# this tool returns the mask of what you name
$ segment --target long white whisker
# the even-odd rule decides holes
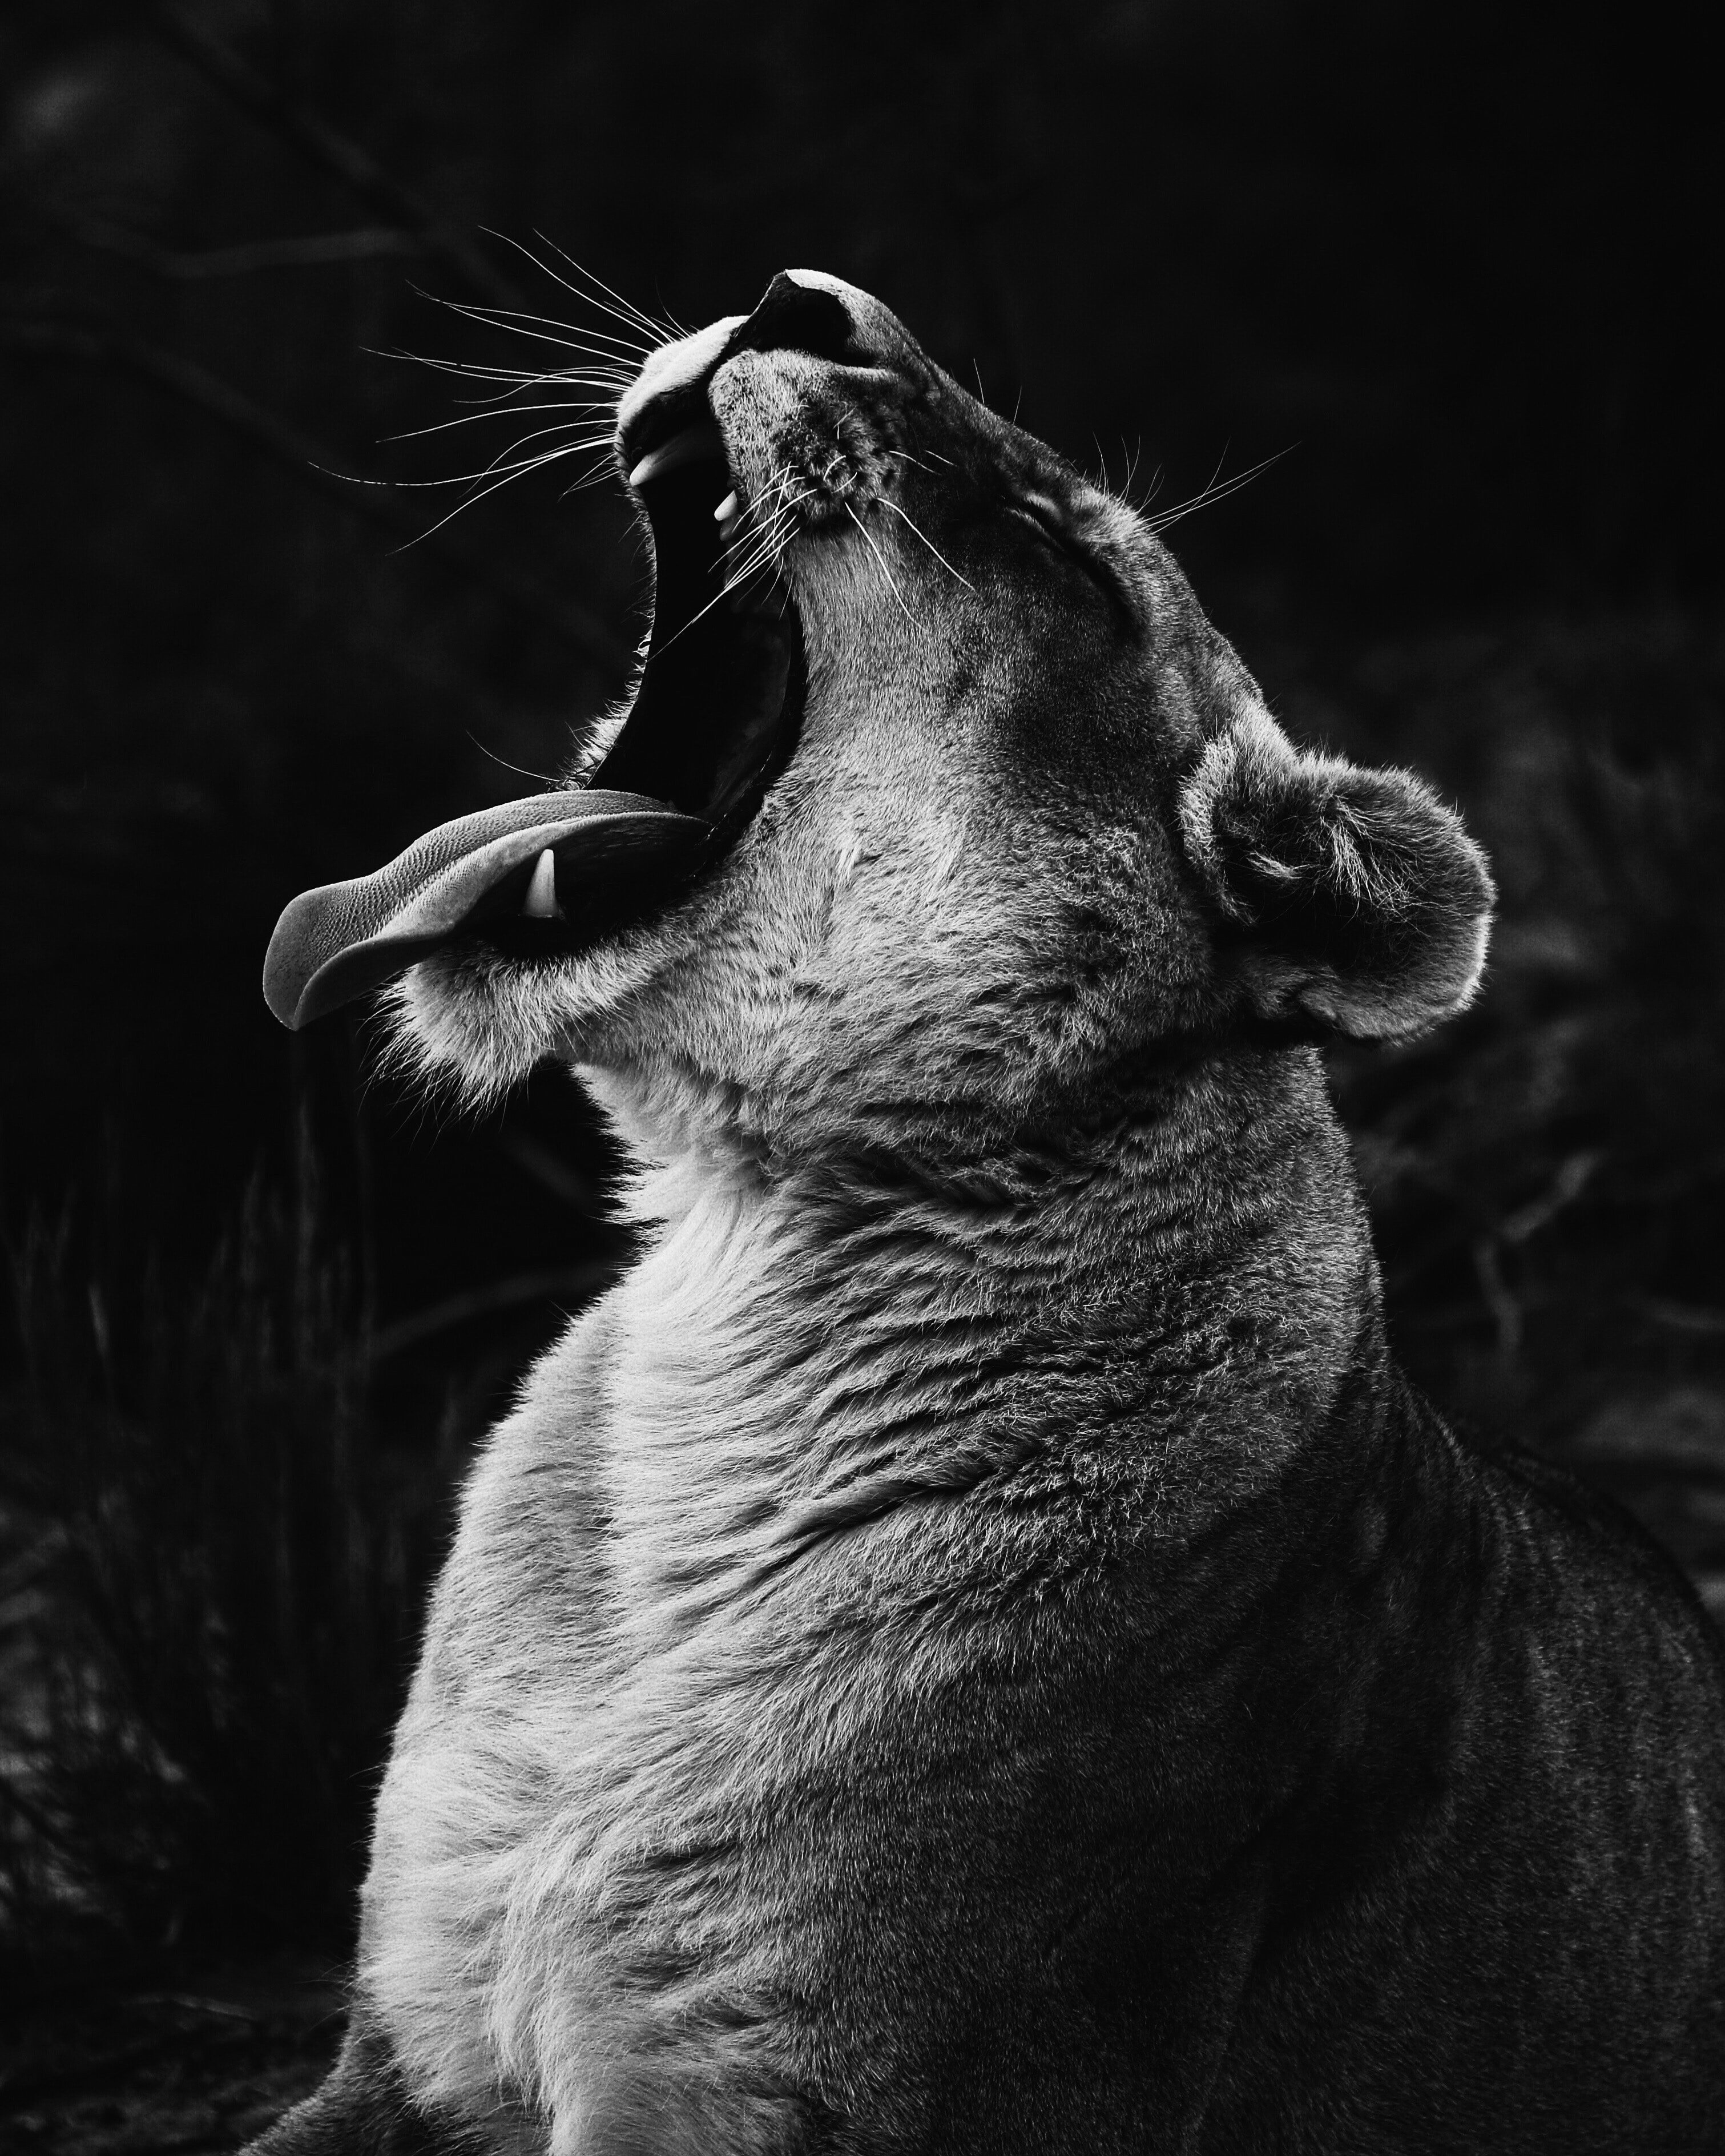
[[[880,549],[848,501],[843,505],[881,567],[883,574],[900,607],[907,619],[916,624],[916,618],[911,612],[896,583]]]
[[[513,459],[530,444],[564,434],[565,429],[552,425],[533,430],[521,436],[495,456],[483,470],[489,472],[501,468],[506,459]],[[557,451],[557,454],[570,454],[609,446],[612,436],[608,433],[598,435],[588,434],[577,439],[565,439]]]
[[[562,342],[595,360],[621,364],[645,356],[641,348],[622,338],[525,311],[501,309],[445,300],[439,303],[474,320],[518,334],[528,334],[519,326],[526,323],[562,332]]]
[[[662,651],[669,649],[681,636],[696,625],[716,606],[730,595],[731,586],[724,584],[705,605],[667,639],[665,644],[659,649]]]
[[[781,544],[788,533],[792,520],[789,511],[781,510],[746,536],[741,559],[730,568],[726,579],[727,588],[739,588],[760,569],[776,557]]]
[[[552,450],[543,451],[507,465],[502,460],[530,441],[557,430],[545,429],[523,439],[475,472],[416,480],[385,480],[377,483],[410,490],[473,485],[496,477],[516,475],[536,468],[539,465],[586,451],[610,448],[610,435],[566,443]]]
[[[466,729],[468,737],[480,752],[490,760],[511,772],[536,779],[548,786],[554,786],[557,782],[552,776],[514,764],[488,747],[470,729]]]
[[[639,327],[652,341],[652,348],[655,349],[670,341],[666,323],[659,321],[620,294],[568,254],[542,231],[536,228],[536,237],[567,264],[580,277],[608,297],[623,314],[613,317]],[[669,324],[670,332],[681,334],[680,326],[671,321]],[[592,305],[601,305],[590,295],[577,293]],[[555,276],[556,273],[547,268],[547,274]],[[572,291],[577,288],[565,285]]]
[[[757,536],[756,543],[742,560],[730,571],[725,580],[727,591],[739,589],[761,572],[776,563],[782,542],[787,535],[783,527],[776,525]]]
[[[536,341],[547,342],[595,360],[614,361],[621,356],[634,357],[633,349],[624,345],[622,340],[605,337],[603,341],[614,348],[609,351],[602,350],[591,342],[580,341],[588,334],[553,319],[519,311],[490,309],[475,303],[453,300],[431,293],[418,286],[411,286],[418,296],[459,316]],[[524,326],[535,321],[547,326],[538,329]],[[555,336],[547,334],[547,328],[562,333]]]
[[[637,339],[627,339],[526,310],[506,308],[478,302],[454,300],[424,293],[442,306],[497,326],[512,330],[517,323],[526,322],[563,331],[567,337],[590,340],[584,347],[598,357],[624,354],[639,360],[651,348]],[[528,259],[543,271],[544,266],[529,254]],[[601,354],[595,346],[610,347],[610,354]]]
[[[1202,507],[1209,506],[1239,490],[1291,451],[1284,449],[1219,485],[1214,478],[1200,493],[1183,503],[1176,505],[1153,520],[1146,519],[1146,528],[1153,534],[1161,532],[1173,522]]]
[[[745,552],[742,563],[732,570],[726,580],[729,588],[737,588],[778,555],[793,526],[795,508],[816,490],[811,486],[804,486],[793,496],[787,496],[793,476],[788,471],[779,474],[770,492],[774,497],[769,514],[762,518],[757,506],[754,513],[755,530],[744,535]]]
[[[880,504],[906,522],[915,535],[942,566],[967,589],[975,594],[975,587],[943,557],[901,506],[882,495],[877,497]]]
[[[458,314],[488,326],[503,328],[527,340],[549,343],[560,349],[579,353],[595,359],[603,359],[610,356],[594,350],[591,346],[578,341],[568,334],[552,336],[543,330],[524,326],[521,321],[506,322],[490,318],[485,311],[459,302],[443,300],[438,303]]]
[[[365,347],[377,356],[393,358],[470,380],[492,380],[512,385],[503,395],[516,393],[520,389],[561,382],[598,388],[624,388],[635,378],[633,371],[624,367],[613,372],[572,368],[529,369],[506,367],[470,361],[446,360],[398,349]]]
[[[485,410],[466,413],[453,419],[391,434],[381,439],[391,442],[411,440],[462,427],[535,413],[557,411],[583,414],[614,409],[614,399],[566,399],[530,404],[506,405],[490,402]]]
[[[490,485],[478,488],[459,502],[437,523],[403,546],[415,545],[434,534],[462,512],[509,484],[511,480],[541,466],[557,460],[573,451],[558,450],[547,453],[494,478]],[[440,482],[418,483],[434,485]]]
[[[666,341],[662,326],[647,315],[643,315],[638,306],[631,306],[620,293],[614,293],[606,283],[582,265],[570,254],[566,254],[557,243],[536,228],[531,236],[555,254],[561,254],[578,276],[582,276],[617,301],[617,306],[608,306],[578,285],[573,285],[564,276],[559,276],[548,261],[542,261],[532,250],[508,233],[491,232],[491,226],[481,226],[481,230],[491,234],[491,239],[498,239],[531,263],[539,274],[548,278],[585,306],[590,306],[622,326],[627,330],[644,330],[647,334],[647,343],[632,343],[629,347],[644,357]],[[621,336],[608,336],[608,343],[620,344],[624,342]]]
[[[580,491],[615,475],[614,444],[608,439],[602,454],[597,456],[593,465],[565,490],[566,495]]]
[[[733,593],[746,578],[737,577],[726,580],[711,598],[674,634],[660,649],[666,650],[702,619],[712,608]],[[752,568],[748,573],[755,573]]]
[[[614,306],[597,296],[595,291],[571,283],[520,241],[500,233],[492,234],[514,248],[545,275],[584,304],[620,324],[625,329],[645,332],[647,341],[633,346],[643,357],[667,341],[663,327],[615,292],[536,228],[534,236],[550,251],[559,255],[588,285],[608,295]]]

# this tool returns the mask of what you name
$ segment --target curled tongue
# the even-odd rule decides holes
[[[296,897],[280,916],[266,954],[263,990],[273,1014],[295,1030],[398,974],[473,924],[512,915],[540,920],[581,913],[583,900],[601,906],[650,880],[662,888],[694,865],[710,825],[644,795],[585,789],[540,795],[500,805],[439,826],[372,875],[315,888]]]

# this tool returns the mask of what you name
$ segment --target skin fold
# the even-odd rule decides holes
[[[716,423],[742,529],[799,624],[808,681],[793,748],[729,847],[666,901],[568,949],[525,952],[475,930],[422,960],[392,993],[397,1054],[431,1086],[482,1101],[549,1056],[575,1067],[636,1161],[639,1260],[539,1362],[474,1470],[377,1808],[347,2046],[330,2083],[256,2145],[270,2156],[494,2148],[594,2156],[664,2151],[1696,2152],[1725,2148],[1725,1687],[1716,1640],[1673,1567],[1615,1509],[1534,1460],[1464,1445],[1409,1388],[1389,1354],[1367,1219],[1318,1058],[1324,1037],[1405,1038],[1461,1009],[1481,980],[1492,890],[1460,822],[1415,778],[1296,751],[1139,518],[963,393],[867,295],[803,271],[777,278],[757,309],[655,353],[618,412],[622,469],[682,426]],[[586,768],[630,738],[616,714]]]

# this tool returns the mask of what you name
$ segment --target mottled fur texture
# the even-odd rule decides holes
[[[657,354],[619,414],[624,451],[665,399],[706,398],[747,504],[797,500],[776,551],[805,634],[811,686],[798,752],[732,852],[676,905],[579,957],[529,962],[475,939],[418,967],[396,998],[403,1051],[477,1098],[554,1055],[578,1068],[639,1163],[640,1261],[537,1365],[474,1471],[378,1806],[348,2048],[332,2082],[262,2144],[275,2156],[475,2147],[593,2156],[807,2151],[1702,2151],[1725,2147],[1725,1699],[1713,1638],[1673,1569],[1620,1518],[1547,1467],[1465,1447],[1408,1389],[1388,1353],[1368,1229],[1313,1042],[1414,1033],[1465,1004],[1480,980],[1491,889],[1458,820],[1413,778],[1297,752],[1142,523],[939,373],[879,303],[831,280],[792,273],[757,309]]]

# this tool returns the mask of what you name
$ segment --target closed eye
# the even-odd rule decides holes
[[[1125,602],[1120,585],[1109,567],[1073,535],[1054,503],[1034,495],[1008,503],[1009,512],[1017,521],[1025,525],[1064,560],[1081,570],[1117,609]]]

